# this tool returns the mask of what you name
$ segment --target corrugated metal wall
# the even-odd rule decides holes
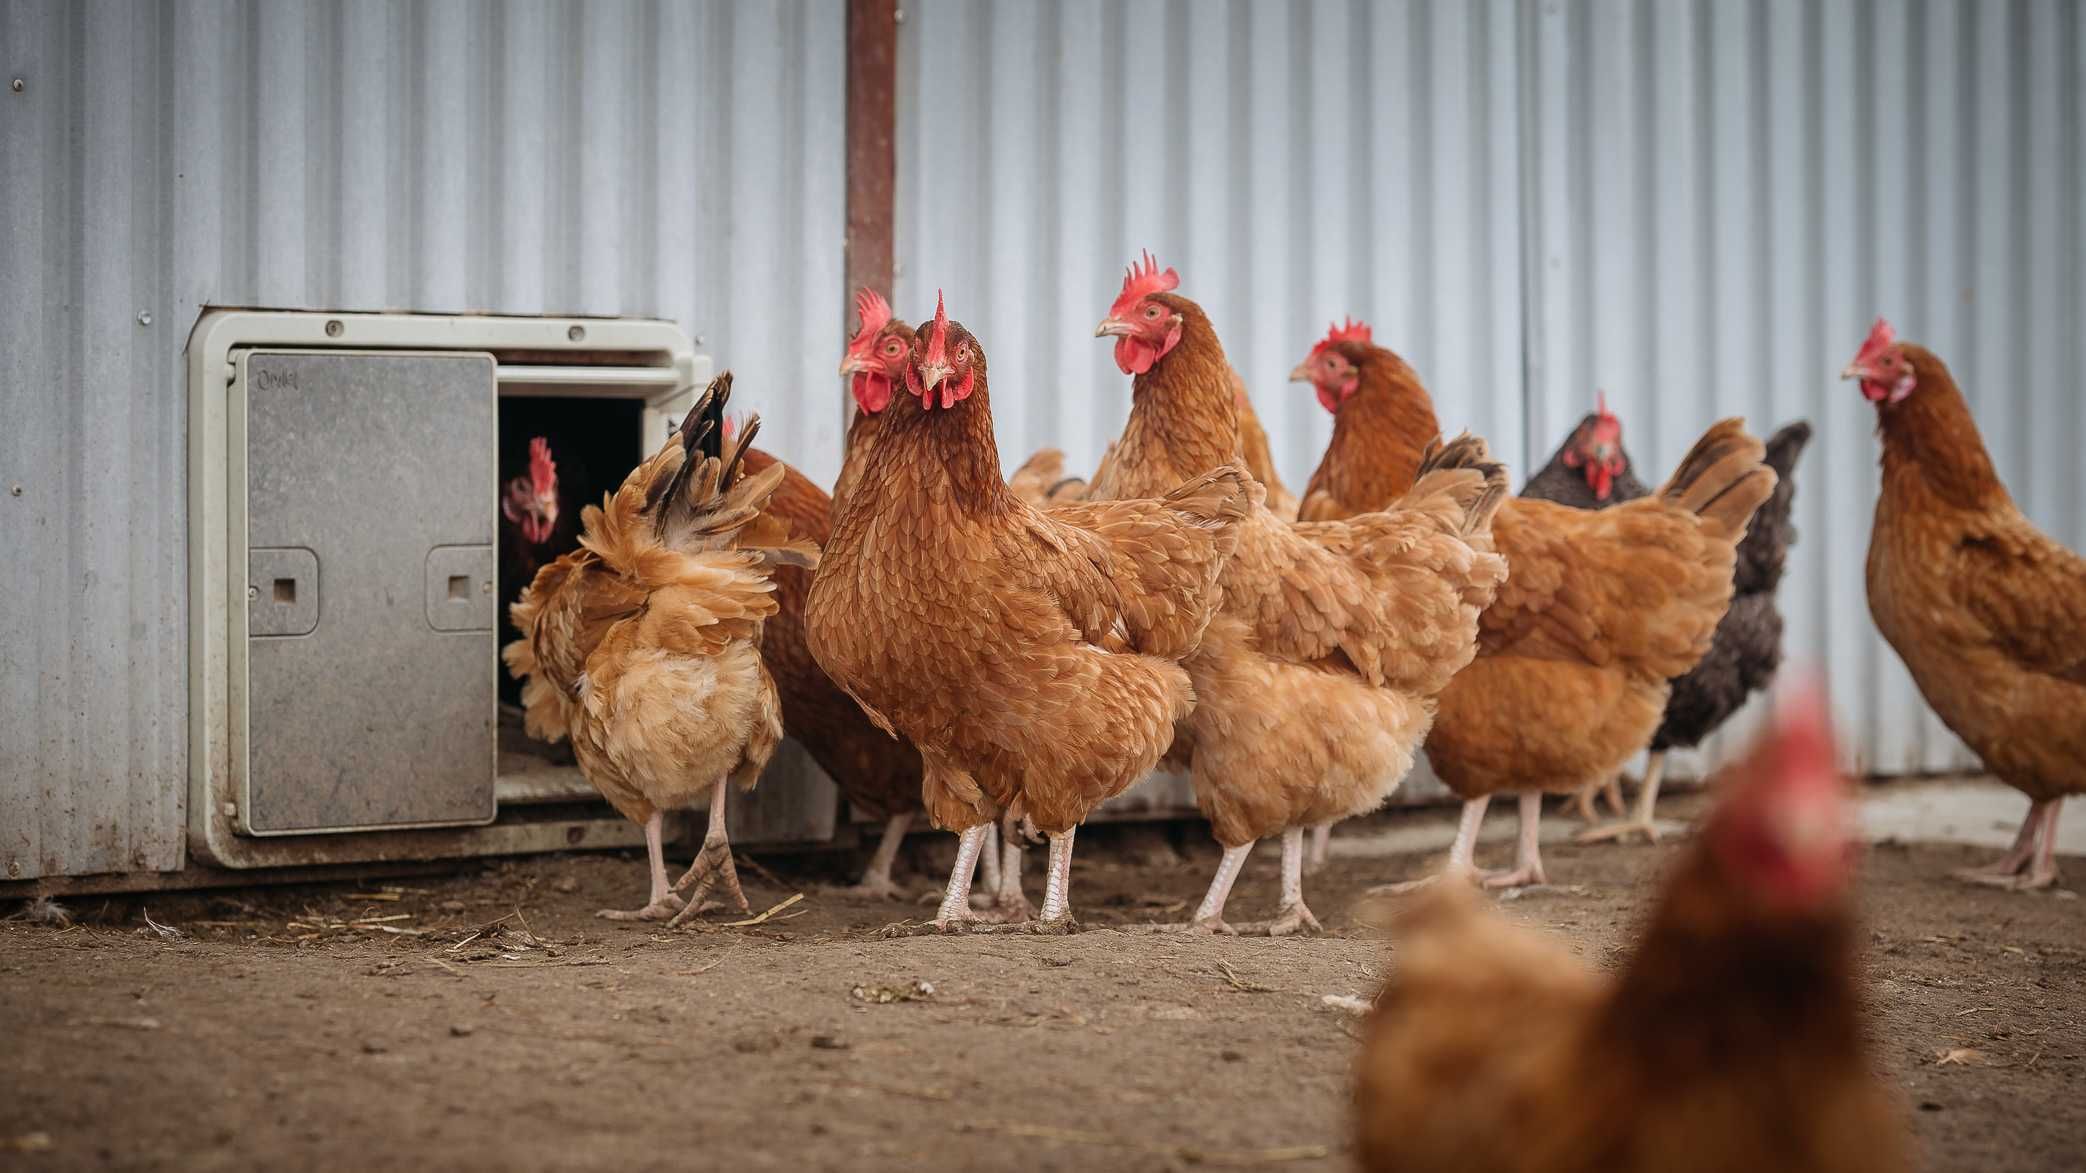
[[[1073,471],[1090,471],[1128,416],[1129,380],[1114,368],[1106,341],[1090,337],[1140,248],[1151,248],[1212,316],[1265,421],[1284,476],[1300,491],[1330,434],[1330,417],[1285,376],[1334,316],[1363,314],[1442,388],[1443,425],[1507,438],[1523,432],[1517,7],[1511,0],[1283,3],[1157,1],[1138,3],[922,0],[908,4],[901,36],[897,313],[915,319],[931,315],[937,287],[946,291],[950,312],[977,332],[991,359],[1002,457],[1013,463],[1045,443],[1064,447]]]
[[[2073,545],[2086,545],[2078,454],[2086,444],[2075,376],[2081,356],[2086,41],[2079,6],[2059,0],[1927,2],[1536,0],[1188,4],[1187,0],[1050,5],[924,0],[909,6],[902,51],[899,313],[925,316],[938,286],[991,352],[1003,458],[1014,462],[1046,442],[1066,447],[1074,470],[1089,469],[1127,414],[1128,384],[1090,334],[1137,248],[1151,246],[1213,315],[1265,418],[1285,477],[1299,488],[1319,458],[1329,420],[1284,374],[1334,315],[1362,315],[1428,379],[1445,427],[1481,430],[1527,474],[1605,387],[1646,478],[1655,481],[1714,417],[1741,412],[1761,431],[1806,415],[1820,428],[1798,474],[1801,540],[1784,594],[1792,654],[1827,664],[1856,756],[1883,773],[1953,767],[1970,761],[1927,711],[1867,616],[1861,572],[1876,484],[1872,410],[1835,377],[1879,312],[1953,361],[2003,471],[2031,516]]]
[[[186,772],[186,590],[183,343],[202,305],[673,318],[740,378],[741,396],[766,414],[775,443],[820,478],[838,471],[840,390],[833,373],[842,312],[844,10],[840,0],[780,3],[169,3],[0,0],[0,79],[22,78],[23,91],[0,90],[0,476],[0,659],[0,876],[166,868],[180,863]]]
[[[1868,617],[1862,573],[1878,478],[1873,408],[1837,377],[1879,313],[1950,361],[2001,472],[2027,514],[2059,539],[2086,549],[2080,457],[2086,438],[2078,375],[2086,362],[2086,106],[2086,18],[2067,0],[1696,3],[1628,1],[1527,6],[1531,131],[1530,446],[1545,456],[1604,387],[1645,480],[1658,481],[1713,416],[1744,413],[1760,433],[1802,416],[1818,428],[1796,474],[1800,540],[1781,594],[1790,652],[1828,670],[1840,718],[1864,766],[1886,774],[1971,766],[1974,760],[1932,715]]]
[[[1314,466],[1330,420],[1283,376],[1332,316],[1364,315],[1429,378],[1446,426],[1478,428],[1526,467],[1605,386],[1654,476],[1714,414],[1741,410],[1761,426],[1808,414],[1821,429],[1799,475],[1802,540],[1786,594],[1794,648],[1826,662],[1863,759],[1886,772],[1964,762],[1868,624],[1859,574],[1875,480],[1869,409],[1832,378],[1878,311],[1952,359],[2008,480],[2034,519],[2085,545],[2082,236],[2086,193],[2086,18],[2066,1],[1890,3],[1489,0],[1037,4],[916,0],[902,29],[898,310],[923,315],[938,286],[992,349],[1002,443],[1009,460],[1050,442],[1087,470],[1127,414],[1128,384],[1090,333],[1139,247],[1153,247],[1211,312],[1262,410],[1293,488]],[[181,345],[201,305],[667,316],[695,334],[768,416],[776,444],[824,479],[839,463],[833,366],[842,282],[841,3],[88,3],[0,0],[0,101],[0,525],[0,650],[0,873],[172,867],[179,860],[186,753]]]

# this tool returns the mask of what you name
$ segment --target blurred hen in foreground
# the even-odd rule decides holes
[[[1508,924],[1462,885],[1445,885],[1423,896],[1401,917],[1395,966],[1365,1036],[1356,1101],[1362,1167],[1374,1173],[1621,1173],[1678,1170],[1706,1173],[1879,1173],[1908,1167],[1906,1127],[1892,1096],[1875,1077],[1865,1037],[1849,892],[1852,880],[1851,812],[1835,766],[1824,697],[1805,687],[1784,698],[1774,726],[1732,775],[1724,799],[1666,881],[1662,898],[1634,951],[1615,975],[1597,974],[1556,939]]]

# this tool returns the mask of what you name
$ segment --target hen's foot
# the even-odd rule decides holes
[[[1269,924],[1267,930],[1269,937],[1284,937],[1302,933],[1323,934],[1324,928],[1303,902],[1299,901],[1283,908],[1277,918]]]
[[[1020,927],[1033,934],[1050,935],[1069,935],[1080,931],[1080,927],[1071,915],[1067,914],[1051,919],[1035,919],[1024,922]]]
[[[1035,920],[1035,909],[1025,895],[1018,891],[998,893],[986,908],[987,919],[1009,924],[1025,924]]]
[[[750,904],[742,890],[729,844],[721,839],[705,842],[690,868],[673,887],[677,893],[692,884],[694,888],[686,907],[669,922],[670,927],[677,926],[696,913],[713,886],[721,888],[719,894],[741,913],[751,913]]]
[[[599,918],[617,921],[654,921],[667,920],[683,910],[681,898],[667,892],[641,909],[629,910],[603,909],[594,914]]]
[[[907,891],[888,876],[878,877],[865,875],[860,881],[850,885],[828,887],[824,889],[826,894],[845,900],[876,901],[880,900],[903,901],[911,898]],[[929,894],[929,898],[939,898],[934,894]]]
[[[2003,864],[1996,867],[1960,869],[1953,873],[1955,878],[1964,882],[2016,891],[2040,890],[2055,885],[2061,877],[2055,866],[2040,868],[2023,864],[2012,870],[2006,870]]]
[[[1364,896],[1402,896],[1426,889],[1438,883],[1442,878],[1440,873],[1413,880],[1374,886],[1366,890]]]
[[[1649,843],[1657,844],[1662,834],[1654,822],[1646,820],[1642,821],[1632,818],[1590,827],[1581,831],[1574,836],[1575,842],[1585,844],[1608,841],[1622,841],[1639,834],[1643,835]]]
[[[1487,890],[1516,889],[1547,884],[1547,878],[1540,864],[1527,864],[1509,871],[1483,872],[1480,877],[1482,886]]]
[[[1224,921],[1220,916],[1211,916],[1207,917],[1197,917],[1182,927],[1182,931],[1193,933],[1212,935],[1237,936],[1239,931]]]

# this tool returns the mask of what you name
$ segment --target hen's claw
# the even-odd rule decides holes
[[[875,901],[880,900],[903,901],[910,899],[909,893],[888,876],[877,877],[865,875],[862,879],[850,885],[828,887],[824,890],[827,894],[843,900]]]
[[[2060,879],[2060,873],[2053,867],[2046,869],[2024,867],[2020,870],[2004,871],[1991,868],[1969,868],[1956,870],[1952,874],[1958,881],[2015,891],[2030,891],[2051,887]]]
[[[1184,931],[1214,935],[1237,936],[1239,932],[1220,917],[1198,917],[1187,924]]]
[[[1008,924],[1020,924],[1035,920],[1035,909],[1025,895],[1018,891],[1003,891],[995,896],[987,908],[991,919]]]
[[[1270,937],[1282,937],[1296,935],[1306,931],[1315,934],[1322,934],[1324,930],[1322,925],[1307,907],[1300,901],[1284,907],[1276,919],[1269,924],[1267,931]]]
[[[1654,822],[1634,819],[1624,819],[1584,829],[1574,836],[1575,843],[1586,844],[1615,840],[1625,840],[1632,836],[1642,834],[1651,845],[1659,842],[1662,834]]]
[[[1481,876],[1481,884],[1486,890],[1512,889],[1547,884],[1547,877],[1539,864],[1530,864],[1508,871],[1485,872]]]
[[[681,898],[667,892],[641,909],[633,910],[601,909],[594,914],[599,918],[616,921],[652,921],[667,920],[683,910]]]
[[[689,869],[674,885],[674,891],[680,892],[693,883],[694,889],[685,907],[669,921],[669,927],[676,927],[698,911],[713,886],[721,886],[720,894],[742,913],[751,913],[750,904],[742,890],[729,844],[721,839],[706,841]]]

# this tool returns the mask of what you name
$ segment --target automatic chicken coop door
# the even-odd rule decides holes
[[[191,846],[217,866],[248,867],[483,854],[621,843],[630,829],[600,802],[576,771],[499,753],[502,524],[501,431],[510,404],[533,422],[557,413],[610,485],[664,438],[709,372],[678,328],[658,322],[211,311],[191,336]]]

